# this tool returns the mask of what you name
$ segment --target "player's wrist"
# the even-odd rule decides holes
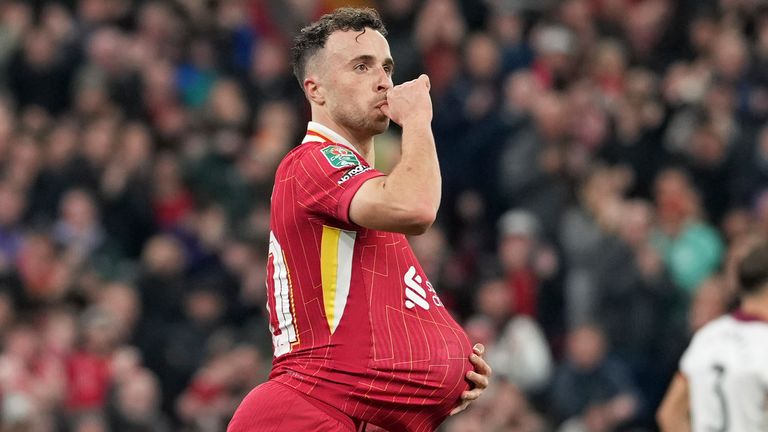
[[[427,128],[431,129],[431,125],[432,117],[431,113],[428,115],[417,115],[407,116],[402,120],[401,125],[402,129],[409,128]]]

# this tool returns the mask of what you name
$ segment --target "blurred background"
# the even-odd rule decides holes
[[[277,163],[302,138],[310,111],[288,65],[292,33],[325,12],[342,5],[375,6],[383,15],[396,64],[395,83],[426,73],[431,76],[435,134],[443,172],[444,194],[438,222],[429,232],[410,241],[444,302],[477,342],[486,343],[495,383],[469,411],[443,425],[448,432],[566,432],[655,431],[653,415],[692,332],[735,304],[732,263],[747,238],[768,234],[768,8],[760,0],[146,0],[0,1],[0,431],[111,432],[223,431],[237,404],[269,371],[272,352],[265,316],[265,279],[271,183]],[[377,167],[386,172],[398,161],[399,137],[396,128],[377,138]]]

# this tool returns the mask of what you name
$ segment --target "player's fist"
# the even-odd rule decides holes
[[[396,123],[402,126],[409,122],[421,122],[430,123],[432,119],[432,103],[429,95],[430,83],[428,76],[423,73],[419,78],[401,84],[394,87],[387,92],[387,103],[381,106],[381,111]]]

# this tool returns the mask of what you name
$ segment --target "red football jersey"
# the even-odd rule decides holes
[[[271,202],[271,228],[267,278],[270,325],[274,348],[273,368],[270,378],[334,406],[354,419],[372,423],[393,431],[433,431],[459,402],[461,393],[469,387],[464,374],[474,368],[469,361],[471,346],[466,334],[445,309],[425,275],[404,235],[362,228],[349,220],[348,209],[353,196],[365,181],[383,174],[372,168],[347,140],[323,125],[311,122],[302,144],[288,154],[278,167]]]

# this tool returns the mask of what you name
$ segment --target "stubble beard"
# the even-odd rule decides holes
[[[382,112],[380,117],[366,116],[364,110],[356,108],[348,108],[338,112],[336,118],[337,123],[352,131],[357,134],[363,135],[367,135],[372,137],[380,134],[386,131],[389,125],[389,119]]]

